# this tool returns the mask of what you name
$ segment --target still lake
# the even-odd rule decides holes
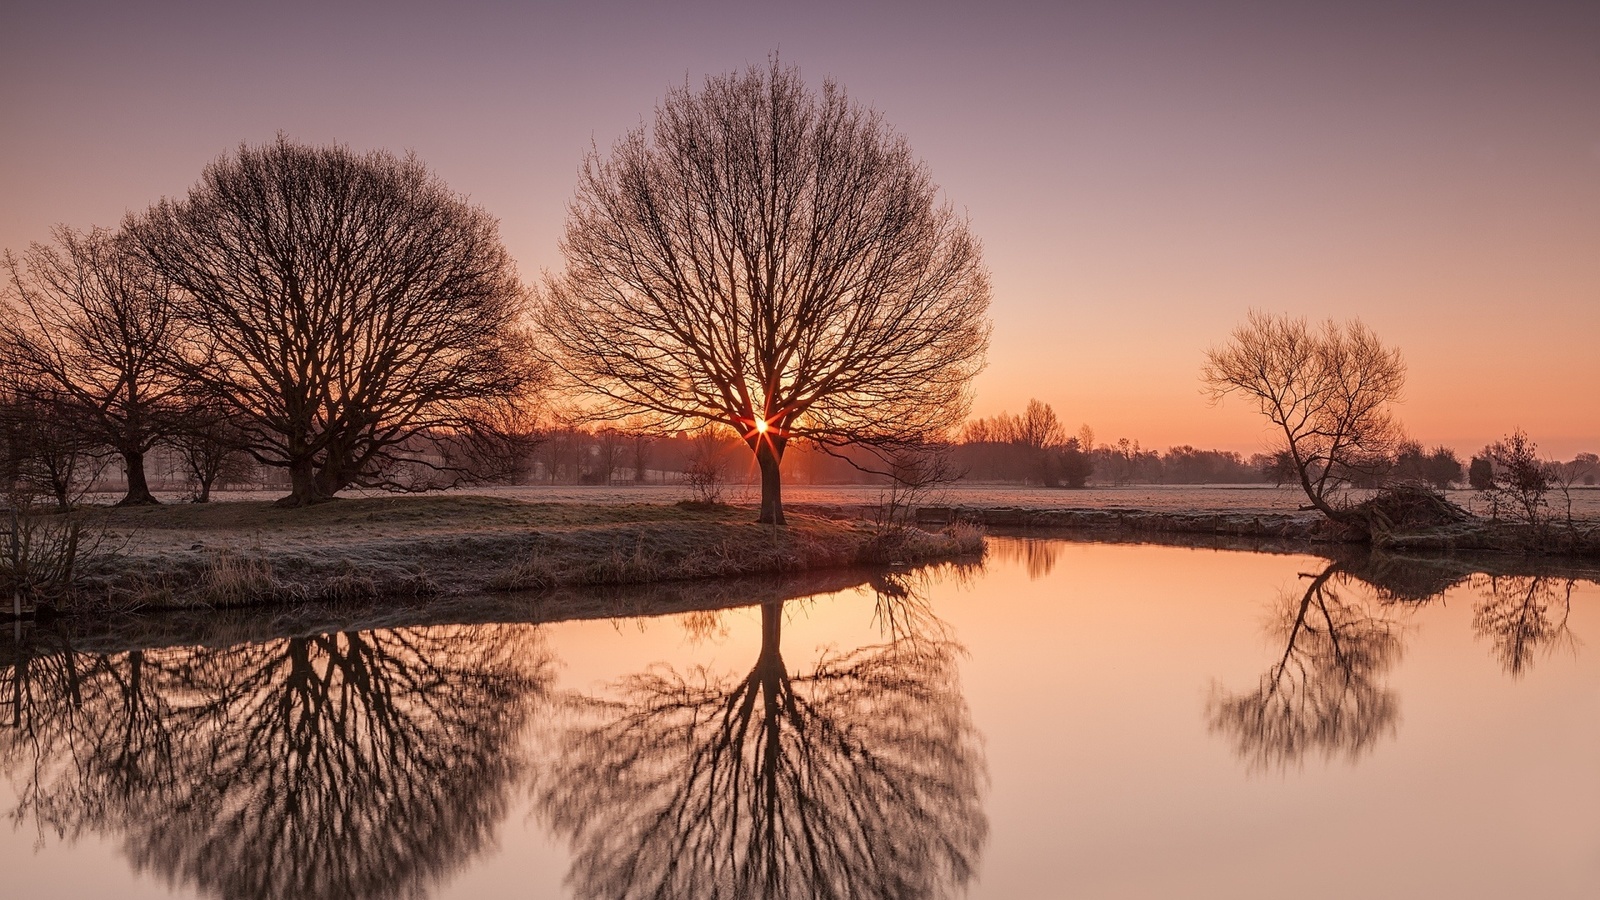
[[[983,566],[867,574],[822,595],[648,617],[370,628],[266,638],[142,630],[0,638],[0,809],[0,897],[676,898],[813,897],[1591,898],[1600,895],[1600,607],[1596,575],[1499,563],[1473,573],[1472,566],[995,536]]]

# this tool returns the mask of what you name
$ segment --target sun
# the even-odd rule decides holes
[[[764,418],[758,417],[754,421],[755,430],[760,434],[764,434],[768,432],[770,425]]]

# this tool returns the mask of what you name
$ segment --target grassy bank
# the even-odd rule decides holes
[[[1057,531],[1083,534],[1110,540],[1135,540],[1160,535],[1201,536],[1249,541],[1304,544],[1356,544],[1410,551],[1473,552],[1600,559],[1600,523],[1592,520],[1556,521],[1532,526],[1517,522],[1470,517],[1444,524],[1372,526],[1338,525],[1317,512],[1280,513],[1242,513],[1223,511],[1171,512],[1121,508],[982,508],[960,507],[923,511],[926,526],[951,519],[974,522],[989,528],[1028,531]]]
[[[82,514],[83,527],[96,538],[98,550],[80,562],[75,591],[55,603],[63,612],[396,600],[489,592],[543,591],[585,585],[641,584],[947,559],[982,553],[982,532],[965,525],[941,530],[885,529],[863,522],[796,514],[781,530],[754,524],[752,510],[725,506],[540,504],[485,496],[353,498],[297,511],[276,508],[266,501],[91,509]]]

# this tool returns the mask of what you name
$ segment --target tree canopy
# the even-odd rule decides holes
[[[177,286],[175,313],[204,340],[187,347],[179,366],[187,378],[239,414],[252,454],[263,464],[287,468],[292,480],[291,505],[317,502],[352,484],[395,484],[394,467],[401,460],[439,473],[462,474],[446,454],[418,446],[425,439],[475,434],[494,420],[497,406],[520,398],[537,380],[523,321],[526,297],[493,218],[452,192],[414,157],[295,144],[282,137],[267,146],[248,147],[212,163],[185,199],[163,201],[126,225],[150,267]]]
[[[1345,518],[1336,494],[1357,475],[1385,467],[1401,431],[1388,409],[1399,397],[1405,381],[1405,367],[1398,350],[1384,346],[1375,333],[1358,320],[1342,324],[1329,320],[1314,329],[1301,319],[1252,311],[1227,344],[1209,350],[1201,377],[1215,400],[1234,393],[1247,398],[1281,433],[1279,450],[1286,453],[1312,506],[1332,518]]]
[[[942,203],[927,169],[878,114],[854,104],[832,81],[809,91],[797,70],[774,63],[708,79],[699,91],[673,89],[657,109],[652,126],[632,131],[605,156],[593,153],[583,167],[562,243],[567,268],[547,284],[540,314],[558,369],[596,396],[597,416],[648,415],[657,428],[679,430],[715,422],[736,430],[755,453],[764,479],[761,520],[782,523],[779,465],[788,440],[805,439],[825,445],[915,443],[959,423],[969,406],[968,387],[987,351],[989,285],[978,242],[951,206]]]
[[[155,503],[146,479],[144,454],[171,432],[173,404],[182,387],[162,363],[182,329],[175,320],[170,286],[143,265],[123,236],[97,227],[84,233],[60,225],[51,244],[34,244],[20,257],[6,252],[3,264],[10,277],[8,302],[0,320],[0,341],[24,388],[21,400],[53,422],[28,421],[27,427],[36,433],[68,423],[80,427],[76,439],[112,448],[124,460],[128,488],[122,504]]]

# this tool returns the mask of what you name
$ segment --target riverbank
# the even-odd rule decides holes
[[[1122,508],[982,508],[959,506],[921,508],[916,516],[920,524],[930,528],[954,521],[967,521],[992,529],[1078,533],[1113,539],[1136,539],[1148,535],[1194,535],[1311,545],[1363,544],[1396,551],[1473,552],[1600,559],[1600,522],[1587,519],[1551,522],[1533,526],[1518,522],[1471,517],[1440,525],[1364,529],[1338,525],[1317,512],[1274,513],[1219,511],[1172,512]]]
[[[791,502],[788,528],[755,525],[748,506],[699,506],[687,503],[533,502],[509,496],[464,494],[357,497],[306,509],[279,509],[266,500],[128,508],[93,507],[76,514],[84,529],[74,591],[45,598],[47,611],[83,612],[362,602],[401,603],[416,599],[495,593],[540,592],[593,585],[675,582],[953,559],[982,553],[982,530],[1071,536],[1119,542],[1199,538],[1244,546],[1296,548],[1359,544],[1401,553],[1489,553],[1600,559],[1600,522],[1585,519],[1541,528],[1471,517],[1436,527],[1382,529],[1365,535],[1334,527],[1320,513],[1251,508],[1175,510],[1109,506],[922,506],[916,528],[883,530],[872,523],[878,509],[870,504]]]
[[[0,666],[15,664],[18,657],[62,650],[106,654],[196,646],[220,647],[324,634],[381,630],[514,624],[537,625],[588,620],[681,615],[716,611],[848,591],[877,592],[887,577],[883,568],[850,567],[784,574],[648,584],[558,588],[538,593],[478,593],[407,600],[392,598],[338,602],[314,600],[279,606],[242,606],[220,609],[189,607],[120,615],[74,615],[19,623],[0,630]]]
[[[92,612],[345,602],[393,601],[488,593],[530,592],[591,585],[646,584],[942,560],[982,555],[982,532],[971,526],[884,529],[860,520],[843,521],[797,512],[781,530],[753,523],[753,510],[731,506],[542,504],[504,498],[455,496],[357,498],[304,509],[280,510],[267,501],[88,509],[80,513],[85,549],[73,591],[51,603],[57,612]]]

